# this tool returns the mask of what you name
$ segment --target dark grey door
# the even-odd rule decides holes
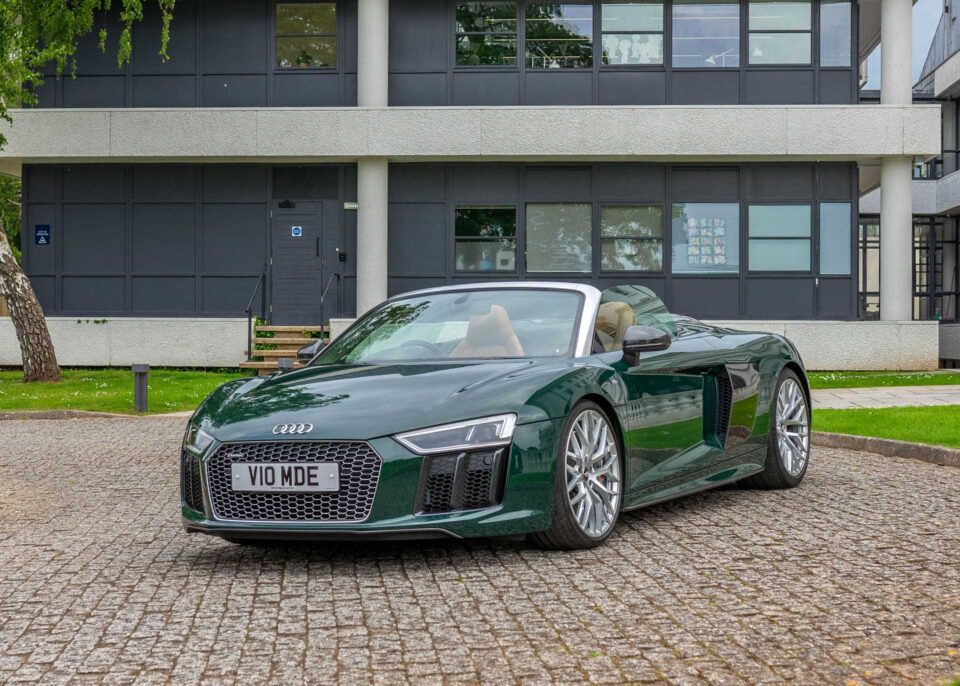
[[[279,325],[315,325],[321,322],[320,301],[322,285],[322,203],[297,203],[296,209],[286,210],[274,208],[272,223],[272,257],[271,274],[272,310],[271,323]],[[327,311],[325,319],[331,315]]]

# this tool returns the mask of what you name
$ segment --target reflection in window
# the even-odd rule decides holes
[[[872,221],[868,220],[859,224],[859,234],[858,267],[859,281],[858,289],[859,315],[860,320],[878,320],[880,316],[879,311],[879,300],[880,280],[879,275],[880,229],[878,220]]]
[[[593,6],[589,4],[552,4],[537,3],[528,5],[526,12],[526,66],[532,68],[590,68],[593,64]]]
[[[809,0],[751,0],[749,7],[749,63],[757,65],[790,65],[811,63],[812,8]]]
[[[740,67],[740,12],[738,3],[727,0],[675,0],[673,7],[672,63],[675,68],[709,68]]]
[[[663,212],[660,206],[606,206],[601,208],[601,266],[604,271],[662,271],[663,245]]]
[[[739,272],[739,219],[740,211],[738,203],[678,203],[673,205],[672,238],[673,273]]]
[[[824,67],[851,67],[851,3],[844,0],[822,0],[820,8],[820,65]]]
[[[337,33],[336,2],[325,3],[277,3],[276,8],[276,67],[280,69],[296,69],[334,67],[337,63]]]
[[[592,205],[588,203],[570,203],[566,204],[527,204],[526,209],[526,256],[528,272],[592,272]]]
[[[662,1],[649,1],[645,2],[607,2],[602,5],[602,64],[617,65],[658,65],[663,63],[663,34],[664,26]]]
[[[749,271],[811,271],[811,209],[809,205],[752,205],[749,209]]]
[[[513,1],[488,0],[483,2],[461,2],[456,5],[456,48],[458,65],[478,66],[501,65],[515,65],[517,58],[517,4]]]
[[[455,270],[461,272],[516,272],[516,209],[512,207],[457,207],[455,222]]]
[[[852,236],[851,203],[821,203],[820,208],[820,274],[849,275],[851,272],[851,244]]]

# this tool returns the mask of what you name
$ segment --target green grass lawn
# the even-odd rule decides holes
[[[64,369],[61,383],[23,383],[21,371],[0,371],[0,411],[23,410],[76,410],[133,414],[133,375],[129,369]],[[149,372],[148,405],[151,414],[193,410],[215,387],[229,380],[248,376],[238,371],[210,371],[155,369]]]
[[[960,448],[960,405],[928,407],[902,407],[875,409],[857,409],[845,410],[823,409],[814,411],[813,424],[814,431],[821,431],[883,438],[909,442]]]
[[[901,386],[942,385],[955,385],[960,384],[960,372],[943,370],[936,372],[809,372],[808,375],[812,389],[847,388]]]

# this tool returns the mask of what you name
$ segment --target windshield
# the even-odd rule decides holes
[[[568,356],[572,355],[583,295],[570,291],[529,289],[531,288],[443,292],[388,302],[365,317],[317,358],[316,364],[355,364],[406,361],[461,359],[503,359]]]

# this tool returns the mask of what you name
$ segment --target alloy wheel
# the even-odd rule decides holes
[[[586,410],[577,417],[568,435],[565,452],[566,483],[569,502],[574,519],[581,531],[592,538],[599,538],[605,535],[615,523],[619,510],[621,494],[621,465],[616,439],[607,419],[596,410]]]
[[[778,394],[776,408],[776,435],[780,460],[785,471],[794,478],[801,476],[808,460],[810,444],[809,417],[806,398],[798,383],[793,378],[786,378],[781,385]]]

